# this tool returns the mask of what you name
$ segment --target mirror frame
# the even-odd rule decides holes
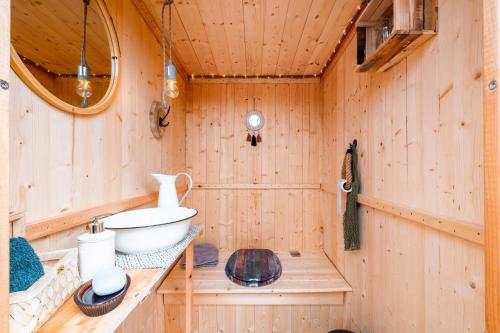
[[[91,115],[99,113],[108,108],[112,102],[113,96],[117,89],[119,76],[119,64],[120,50],[116,31],[108,9],[104,0],[92,0],[97,3],[100,10],[99,13],[105,28],[110,50],[111,68],[110,82],[107,90],[105,94],[98,103],[87,108],[83,108],[72,105],[60,99],[49,91],[46,87],[41,84],[25,65],[12,44],[10,50],[11,67],[19,77],[31,90],[45,101],[57,109],[70,113],[84,115]]]
[[[265,124],[265,119],[263,114],[259,111],[251,111],[246,113],[245,118],[245,125],[248,131],[261,131]],[[253,126],[250,122],[250,118],[253,116],[256,116],[260,118],[260,122],[257,126]]]

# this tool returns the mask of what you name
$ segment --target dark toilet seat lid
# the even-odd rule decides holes
[[[282,269],[281,264],[279,259],[273,251],[266,249],[241,249],[234,252],[228,259],[225,269],[226,274],[230,280],[239,285],[251,287],[255,287],[268,285],[277,280],[281,275]]]

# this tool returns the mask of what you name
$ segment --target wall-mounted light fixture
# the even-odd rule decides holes
[[[85,109],[88,105],[88,98],[92,96],[92,88],[90,78],[91,73],[90,69],[86,63],[86,29],[87,13],[90,0],[83,0],[84,7],[83,24],[83,33],[81,53],[81,60],[78,66],[78,70],[77,74],[78,80],[78,84],[76,88],[76,93],[83,98],[82,99],[81,107]]]
[[[265,120],[263,114],[256,110],[255,103],[255,97],[254,99],[254,104],[253,111],[247,112],[245,119],[245,125],[248,131],[246,140],[251,143],[252,146],[257,146],[257,143],[263,142],[259,131],[263,128]],[[252,132],[252,134],[249,133]],[[257,131],[257,136],[256,134]]]
[[[179,91],[177,83],[177,75],[176,68],[172,61],[172,5],[174,0],[164,0],[162,8],[162,37],[163,59],[164,76],[163,80],[162,93],[162,101],[164,105],[168,105],[168,98],[173,99],[179,95]],[[165,30],[164,13],[166,4],[168,5],[169,13],[169,59],[167,64],[166,62],[166,45]]]

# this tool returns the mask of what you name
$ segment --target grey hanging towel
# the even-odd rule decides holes
[[[351,170],[342,170],[342,175],[351,173],[352,179],[351,192],[347,193],[346,208],[343,219],[344,237],[344,247],[345,251],[360,250],[360,236],[358,214],[357,199],[360,187],[360,179],[357,167],[358,162],[357,147],[357,141],[354,140],[346,154],[346,156],[350,154],[351,163],[350,164]],[[350,163],[344,163],[345,167]]]

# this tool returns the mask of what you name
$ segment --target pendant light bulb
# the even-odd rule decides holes
[[[177,77],[175,65],[170,61],[169,61],[166,67],[165,72],[163,87],[163,101],[166,102],[168,98],[173,99],[179,96],[179,91],[176,77]]]
[[[76,88],[76,93],[80,96],[85,99],[91,97],[92,95],[92,86],[90,80],[90,70],[88,66],[80,64],[78,67],[78,84]]]
[[[81,60],[78,66],[77,79],[78,77],[78,83],[76,87],[76,93],[82,98],[81,107],[85,109],[88,105],[88,100],[92,95],[92,86],[90,80],[91,71],[90,70],[86,63],[86,33],[87,13],[90,0],[83,0],[84,9],[83,24],[83,33],[81,53]]]
[[[177,80],[177,73],[176,68],[172,61],[172,8],[173,0],[164,0],[162,8],[162,34],[163,62],[164,66],[163,67],[164,73],[162,89],[162,103],[165,108],[168,104],[168,99],[173,99],[179,96],[179,90]],[[164,14],[165,8],[168,4],[169,24],[169,36],[168,41],[169,45],[169,59],[167,64],[166,60],[167,53],[166,50],[166,40]]]

